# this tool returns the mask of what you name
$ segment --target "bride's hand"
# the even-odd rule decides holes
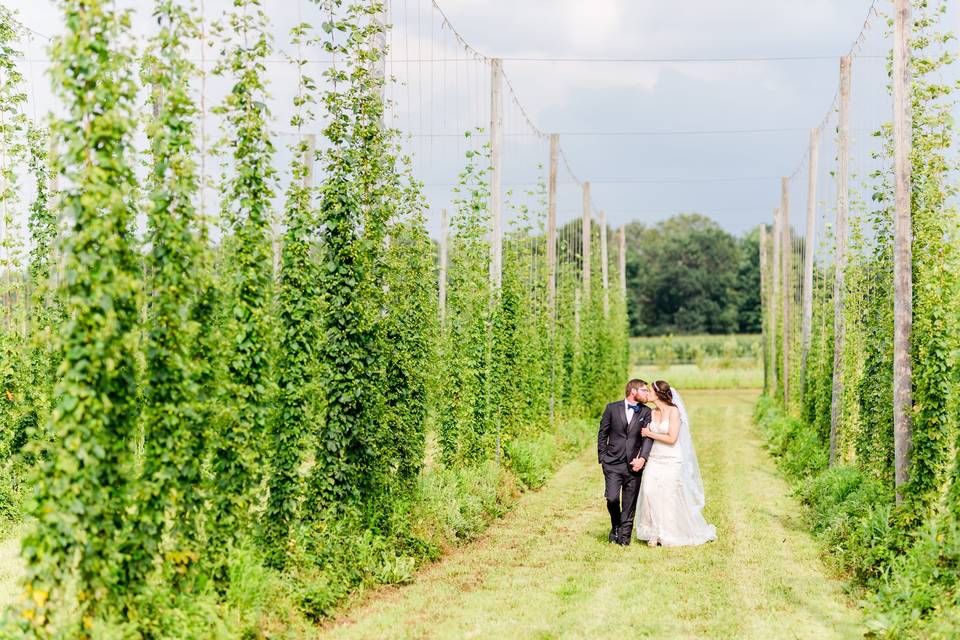
[[[652,437],[653,432],[647,427],[643,427],[641,433],[642,437]]]

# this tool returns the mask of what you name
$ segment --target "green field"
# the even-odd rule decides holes
[[[666,380],[679,389],[760,389],[763,385],[763,371],[760,336],[754,335],[722,336],[699,335],[695,336],[634,337],[630,339],[630,353],[631,375],[650,381],[657,380]]]
[[[798,506],[764,449],[752,418],[753,407],[763,378],[761,367],[723,368],[706,361],[701,364],[634,364],[633,373],[649,379],[664,378],[683,390],[691,413],[708,499],[705,516],[718,527],[719,541],[699,548],[651,549],[639,544],[623,549],[606,543],[607,517],[602,502],[602,480],[590,445],[574,461],[561,465],[541,490],[524,495],[506,516],[494,524],[474,542],[450,551],[445,557],[415,573],[411,585],[359,590],[322,629],[298,624],[287,628],[282,638],[594,638],[609,634],[611,610],[624,633],[641,638],[751,639],[782,638],[858,638],[863,630],[859,612],[818,557],[819,547],[803,528]],[[0,547],[0,602],[10,603],[18,591],[17,579],[22,573],[15,531]]]
[[[320,638],[602,638],[612,634],[635,638],[759,639],[780,638],[826,639],[860,637],[859,613],[847,600],[838,581],[829,577],[818,557],[818,547],[802,527],[797,506],[764,450],[751,416],[757,394],[753,391],[689,391],[686,400],[691,412],[707,493],[706,517],[718,527],[719,541],[702,547],[677,549],[611,546],[605,539],[609,523],[602,502],[602,480],[592,447],[561,469],[543,490],[523,497],[516,508],[475,543],[459,550],[419,574],[412,585],[377,592],[326,626]]]
[[[631,371],[632,375],[648,381],[665,380],[678,390],[709,389],[760,389],[763,385],[763,367],[755,366],[733,369],[714,367],[709,365],[679,364],[663,366],[653,365],[638,365],[634,364]]]
[[[702,363],[707,360],[714,361],[719,365],[730,367],[736,366],[744,360],[760,360],[762,353],[761,335],[752,334],[743,335],[700,335],[678,336],[630,337],[631,361],[643,364],[655,363],[660,365]]]

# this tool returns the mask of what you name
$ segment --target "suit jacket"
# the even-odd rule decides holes
[[[652,412],[650,408],[641,404],[639,410],[634,411],[632,422],[627,424],[624,400],[607,404],[601,419],[598,435],[598,463],[621,464],[628,463],[638,456],[646,460],[655,440],[641,436],[641,429],[650,423]]]

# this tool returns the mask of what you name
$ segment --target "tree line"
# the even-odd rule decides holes
[[[761,326],[760,272],[759,265],[759,234],[755,229],[740,237],[732,235],[711,219],[702,215],[690,213],[676,215],[652,225],[634,221],[626,226],[627,308],[631,335],[759,333]]]

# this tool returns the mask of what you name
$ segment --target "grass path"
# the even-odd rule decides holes
[[[494,525],[480,541],[465,547],[420,573],[412,585],[380,591],[321,630],[321,638],[614,638],[620,636],[632,638],[809,639],[859,637],[858,613],[846,600],[839,582],[829,577],[818,558],[818,549],[799,522],[798,509],[762,447],[750,417],[757,393],[750,391],[689,391],[684,394],[693,423],[707,494],[706,517],[718,527],[719,541],[702,547],[681,549],[648,548],[641,544],[622,549],[606,542],[609,523],[602,500],[602,478],[592,450],[562,468],[545,488],[522,499],[513,512]]]

